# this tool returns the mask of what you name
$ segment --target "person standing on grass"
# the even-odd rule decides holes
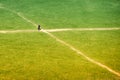
[[[38,26],[38,31],[40,31],[41,30],[41,26],[39,24]]]

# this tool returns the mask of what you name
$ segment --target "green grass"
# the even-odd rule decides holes
[[[0,79],[7,80],[11,79],[10,80],[14,79],[16,80],[20,80],[29,79],[27,80],[33,79],[37,80],[41,79],[46,80],[50,79],[55,80],[67,79],[68,80],[92,80],[96,79],[98,80],[103,79],[101,80],[120,79],[106,70],[101,68],[98,66],[91,63],[87,61],[82,57],[77,55],[76,53],[72,51],[68,48],[61,44],[57,42],[53,39],[51,38],[47,35],[43,33],[20,33],[18,34],[4,34],[6,35],[0,34],[0,42],[1,40],[0,49],[1,53],[0,54]],[[6,42],[7,40],[7,44]]]
[[[19,12],[21,12],[26,16],[38,24],[40,24],[45,28],[56,28],[73,27],[108,27],[120,27],[120,8],[119,10],[120,5],[120,1],[118,0],[90,0],[92,1],[86,0],[52,0],[53,1],[45,0],[23,0],[25,1],[21,0],[17,1],[18,0],[1,0],[1,4],[2,2],[3,6],[8,7],[11,9],[15,10]]]
[[[119,77],[100,67],[88,61],[83,57],[77,54],[69,48],[60,43],[59,43],[48,35],[44,33],[40,32],[41,33],[35,32],[27,33],[26,31],[21,33],[12,33],[0,34],[0,80],[119,80]],[[53,1],[47,0],[0,0],[0,7],[5,7],[16,11],[22,13],[24,16],[37,24],[41,24],[43,29],[58,28],[82,28],[91,27],[95,28],[106,27],[120,27],[120,0],[51,0]],[[120,63],[120,55],[119,57],[120,49],[120,30],[114,31],[73,31],[53,33],[54,35],[78,49],[91,58],[104,64],[108,66],[118,72],[120,72],[120,67],[119,69]],[[0,8],[0,30],[24,30],[28,29],[32,30],[37,28],[30,23],[29,23],[24,20],[16,14],[4,9],[5,8]]]
[[[14,30],[20,29],[24,30],[25,29],[34,29],[35,27],[30,24],[29,23],[25,21],[17,15],[9,11],[2,9],[0,9],[0,14],[1,12],[0,17],[0,24],[1,22],[0,26],[0,30],[12,30],[16,29]]]
[[[120,59],[119,53],[120,55],[120,40],[119,42],[120,38],[120,32],[119,30],[117,31],[80,31],[82,32],[76,31],[67,32],[57,33],[53,33],[57,36],[63,40],[71,44],[88,56],[100,62],[102,62],[102,63],[107,65],[117,71],[120,71],[120,67],[119,69],[120,63],[118,62],[120,62],[119,58]],[[75,37],[73,38],[70,37]]]

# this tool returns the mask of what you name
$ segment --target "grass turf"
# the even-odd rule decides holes
[[[19,1],[13,0],[1,0],[1,4],[4,4],[1,6],[10,7],[8,8],[18,11],[16,12],[21,12],[26,16],[35,22],[37,23],[35,24],[40,24],[45,28],[57,28],[72,27],[76,28],[77,27],[119,27],[120,25],[120,8],[119,10],[120,5],[120,1],[116,0],[90,0],[92,1],[86,0],[52,0],[53,1],[45,0],[24,0],[26,1],[20,0]]]
[[[36,28],[24,20],[14,13],[11,12],[7,10],[1,9],[0,10],[0,14],[1,12],[0,17],[0,24],[1,22],[0,26],[0,30],[17,30],[22,29],[20,30],[30,29],[34,29]]]
[[[120,54],[120,47],[119,43],[120,45],[119,39],[120,41],[120,32],[119,30],[117,31],[75,31],[55,33],[54,34],[63,40],[71,44],[76,48],[80,50],[87,55],[92,58],[109,66],[115,70],[119,72],[120,70],[119,66],[120,66],[119,62],[120,62],[119,58],[120,60],[119,52]],[[75,38],[70,38],[73,37]]]
[[[47,35],[43,33],[18,33],[16,34],[0,34],[0,42],[1,40],[0,49],[1,53],[0,54],[0,79],[10,80],[13,79],[19,80],[30,79],[28,80],[33,79],[37,80],[41,79],[46,80],[50,79],[55,80],[67,79],[68,80],[74,80],[78,79],[83,80],[91,80],[95,79],[100,80],[100,79],[104,80],[115,79],[119,79],[119,78],[106,70],[101,68],[98,66],[91,63],[87,61],[82,57],[78,55],[74,52],[70,50],[70,49],[59,43],[54,40]],[[7,40],[7,44],[6,42]]]
[[[15,79],[18,80],[33,79],[37,80],[41,79],[46,80],[50,79],[55,80],[62,80],[60,79],[67,80],[119,80],[119,78],[106,70],[85,60],[85,59],[58,42],[46,35],[42,33],[38,33],[22,33],[0,34],[0,79],[7,80]],[[0,7],[5,7],[22,13],[23,15],[37,24],[41,24],[43,28],[69,28],[93,27],[120,27],[120,14],[119,16],[120,11],[119,9],[120,5],[120,1],[116,0],[90,0],[92,1],[86,0],[51,0],[53,1],[45,0],[17,0],[0,0]],[[52,33],[55,35],[69,43],[73,45],[84,53],[92,58],[105,64],[109,66],[119,72],[120,71],[119,56],[120,49],[119,42],[119,31],[109,31],[95,32],[97,31],[92,32],[88,31],[89,32],[76,32],[72,32]],[[15,14],[1,8],[0,9],[0,30],[29,29],[36,29],[35,27],[25,21],[21,18]]]

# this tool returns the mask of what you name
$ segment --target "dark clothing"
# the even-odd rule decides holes
[[[38,25],[38,29],[40,32],[41,28],[40,25]]]

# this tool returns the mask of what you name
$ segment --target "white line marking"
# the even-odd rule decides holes
[[[107,66],[102,64],[101,63],[94,60],[90,58],[77,49],[75,48],[71,45],[58,38],[52,34],[48,32],[45,30],[42,31],[47,34],[53,38],[57,40],[55,41],[61,42],[59,43],[63,44],[68,47],[72,50],[79,54],[85,58],[89,61],[101,67],[106,69],[112,73],[120,77],[120,73],[117,72],[113,70]],[[32,22],[26,18],[22,15],[19,14],[20,16],[21,17],[28,22],[29,22],[34,25],[36,27],[34,24],[36,23],[33,24],[33,22]],[[38,24],[36,24],[36,25],[37,25]]]
[[[72,30],[81,31],[98,31],[111,30],[120,30],[120,28],[64,28],[62,29],[46,29],[46,31],[51,32],[55,32],[68,31],[74,31]]]
[[[120,77],[120,73],[117,72],[105,65],[90,58],[83,53],[77,49],[75,48],[71,45],[58,38],[52,34],[46,31],[43,31],[53,38],[57,40],[55,41],[61,42],[59,43],[63,44],[68,47],[72,50],[76,52],[78,54],[82,56],[88,60],[89,61],[101,67],[106,69],[112,73]]]
[[[47,34],[53,38],[57,40],[55,41],[57,41],[62,44],[63,44],[68,47],[72,50],[76,52],[78,54],[84,57],[85,58],[89,61],[103,68],[116,75],[120,77],[120,73],[119,73],[105,65],[90,58],[77,49],[73,47],[73,46],[58,38],[52,34],[48,32],[45,30],[42,31]],[[34,23],[28,19],[23,16],[23,15],[16,13],[17,14],[22,18],[36,27],[37,24]]]
[[[16,14],[25,20],[29,23],[32,23],[35,27],[39,26],[33,22],[32,21],[28,19],[23,16],[21,15],[23,14],[18,13]]]
[[[111,30],[120,30],[120,28],[116,27],[117,28],[69,28],[55,29],[44,29],[48,32],[55,32],[68,31],[74,31],[72,30],[81,31],[98,31]],[[22,15],[20,12],[17,12],[15,11],[2,6],[1,8],[2,8],[11,12],[18,15],[18,16],[22,18],[29,23],[32,23],[35,27],[39,26],[36,24],[32,21],[27,19],[23,16]],[[20,30],[22,31],[18,30],[18,32],[35,32],[31,30],[30,31],[26,30],[28,31],[23,30],[25,31]],[[0,33],[9,33],[9,32],[8,30],[7,32],[5,31],[1,32]],[[12,31],[10,31],[11,34],[13,32],[14,33],[13,29]],[[15,32],[17,32],[16,30]]]
[[[3,6],[1,6],[1,9],[3,9],[11,12],[15,14],[18,12],[15,11],[10,9]]]
[[[3,34],[8,33],[15,33],[28,32],[39,32],[36,30],[0,30],[0,33],[5,33]]]
[[[45,31],[47,31],[47,32],[61,32],[61,31],[96,31],[97,30],[97,31],[105,31],[105,30],[120,30],[120,28],[63,28],[63,29],[44,29]],[[37,32],[38,30],[0,30],[0,33],[21,33],[21,32]],[[35,23],[34,26],[38,26]],[[31,21],[30,20],[28,21],[29,22],[31,23]],[[43,32],[43,29],[40,31]],[[26,20],[26,19],[25,19]],[[33,23],[33,22],[32,22]]]

